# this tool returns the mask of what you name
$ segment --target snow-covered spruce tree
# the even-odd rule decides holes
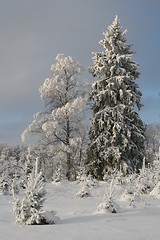
[[[29,175],[26,187],[25,197],[22,200],[18,199],[15,200],[14,207],[13,211],[16,217],[16,223],[28,225],[41,224],[42,224],[46,223],[44,218],[42,209],[43,205],[43,203],[45,200],[45,196],[46,192],[45,192],[43,179],[42,172],[38,172],[38,158],[36,161],[35,167]]]
[[[94,53],[93,64],[90,68],[90,71],[94,77],[99,79],[93,83],[91,93],[91,98],[93,102],[92,111],[92,125],[89,132],[90,140],[90,145],[88,149],[88,162],[89,172],[97,178],[102,179],[105,172],[110,172],[114,169],[120,169],[125,173],[136,171],[142,166],[144,154],[144,135],[145,127],[137,112],[135,110],[135,106],[139,110],[141,107],[141,93],[138,89],[138,85],[134,82],[138,78],[140,73],[137,71],[138,65],[131,59],[133,54],[131,47],[127,42],[125,37],[126,31],[122,31],[117,15],[116,17],[111,25],[108,32],[104,32],[104,39],[99,42],[104,48],[103,52]]]
[[[108,212],[112,213],[116,213],[120,211],[120,206],[114,201],[114,197],[116,193],[114,190],[114,177],[111,181],[109,189],[107,190],[102,203],[98,205],[97,209],[98,213],[104,214]]]
[[[61,166],[64,167],[67,179],[71,180],[73,177],[75,180],[75,170],[77,165],[80,165],[80,161],[82,160],[82,155],[84,147],[84,143],[86,140],[87,125],[86,120],[84,115],[87,101],[88,83],[82,80],[80,76],[82,72],[82,67],[80,63],[70,56],[66,57],[62,54],[58,54],[56,58],[56,64],[52,65],[51,70],[53,74],[53,78],[47,78],[44,83],[40,88],[41,97],[45,104],[45,110],[42,112],[36,114],[34,118],[35,118],[31,125],[26,129],[22,135],[22,139],[25,140],[28,135],[34,133],[38,133],[39,137],[39,146],[45,147],[47,156],[49,155],[52,156],[54,163],[59,165],[61,162]]]

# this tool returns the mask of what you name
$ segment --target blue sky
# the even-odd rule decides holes
[[[0,54],[0,143],[6,142],[12,145],[21,144],[21,134],[26,127],[31,123],[35,113],[43,109],[43,103],[40,98],[39,87],[47,77],[51,76],[50,66],[55,62],[55,58],[58,53],[62,53],[75,57],[86,69],[92,62],[92,51],[104,51],[98,43],[98,41],[103,38],[103,33],[112,22],[116,14],[118,15],[123,28],[128,30],[127,37],[128,43],[133,43],[133,49],[136,53],[134,59],[140,66],[139,70],[141,74],[138,84],[143,95],[142,100],[144,106],[140,112],[140,115],[145,123],[160,123],[160,98],[157,93],[160,92],[159,70],[160,62],[160,29],[159,22],[160,0],[64,0],[6,0],[4,1],[0,0],[0,36],[1,34]],[[87,75],[91,83],[95,80],[89,75]]]

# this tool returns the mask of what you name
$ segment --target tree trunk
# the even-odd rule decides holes
[[[66,176],[68,180],[71,180],[71,153],[67,151],[66,154],[66,159],[67,163],[65,164],[67,164],[66,169]],[[70,128],[69,119],[67,115],[67,127],[66,142],[66,146],[69,147],[70,143],[69,144],[70,136]]]

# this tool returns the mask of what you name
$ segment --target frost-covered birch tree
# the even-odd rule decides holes
[[[82,155],[84,144],[86,140],[87,124],[85,117],[85,113],[87,100],[88,84],[86,80],[84,81],[81,76],[82,71],[82,67],[80,63],[70,56],[66,57],[62,54],[58,54],[56,58],[56,63],[52,65],[51,70],[53,75],[52,78],[47,78],[44,83],[39,90],[41,94],[41,98],[45,103],[45,110],[36,114],[33,121],[29,127],[23,132],[22,137],[23,141],[27,138],[29,134],[35,133],[39,135],[38,142],[40,146],[45,146],[47,154],[49,154],[52,158],[55,163],[61,165],[68,179],[72,179],[72,176],[75,171],[76,165],[80,163]]]
[[[104,52],[93,53],[93,63],[89,70],[93,76],[99,78],[92,84],[91,97],[93,102],[92,111],[92,124],[89,135],[90,137],[90,145],[88,151],[88,165],[90,173],[100,179],[102,179],[105,172],[110,172],[114,169],[120,169],[125,173],[134,171],[139,169],[142,165],[144,154],[144,132],[145,128],[143,123],[135,109],[136,106],[138,110],[142,107],[141,100],[141,93],[135,80],[139,77],[140,73],[137,71],[138,65],[132,60],[132,56],[134,53],[131,49],[132,45],[128,44],[125,37],[127,30],[123,31],[117,16],[116,16],[112,24],[108,27],[108,31],[103,33],[105,38],[99,42],[104,48]]]

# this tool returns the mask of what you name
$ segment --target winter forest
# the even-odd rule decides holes
[[[6,144],[0,144],[0,198],[4,203],[8,201],[11,217],[16,226],[23,225],[53,225],[53,235],[55,226],[59,225],[59,231],[65,221],[65,214],[63,210],[69,206],[68,212],[75,211],[76,216],[81,216],[81,221],[87,221],[91,218],[102,216],[98,221],[104,221],[104,216],[109,215],[111,220],[113,214],[127,217],[128,211],[142,211],[158,206],[160,197],[160,125],[146,125],[142,120],[138,112],[143,106],[141,99],[142,93],[139,88],[140,74],[138,69],[139,65],[134,61],[134,47],[126,40],[127,31],[122,28],[118,17],[116,16],[112,23],[103,34],[103,39],[98,42],[102,48],[102,52],[93,52],[92,63],[88,68],[90,80],[83,78],[84,68],[74,57],[65,55],[61,53],[56,56],[55,62],[51,67],[52,77],[45,80],[43,85],[39,87],[40,96],[44,106],[43,110],[33,115],[33,120],[21,135],[23,146],[10,147]],[[64,201],[62,209],[59,200],[60,194]],[[103,232],[103,239],[107,236],[107,232]],[[57,234],[55,239],[60,239]],[[95,239],[90,237],[85,239]]]

